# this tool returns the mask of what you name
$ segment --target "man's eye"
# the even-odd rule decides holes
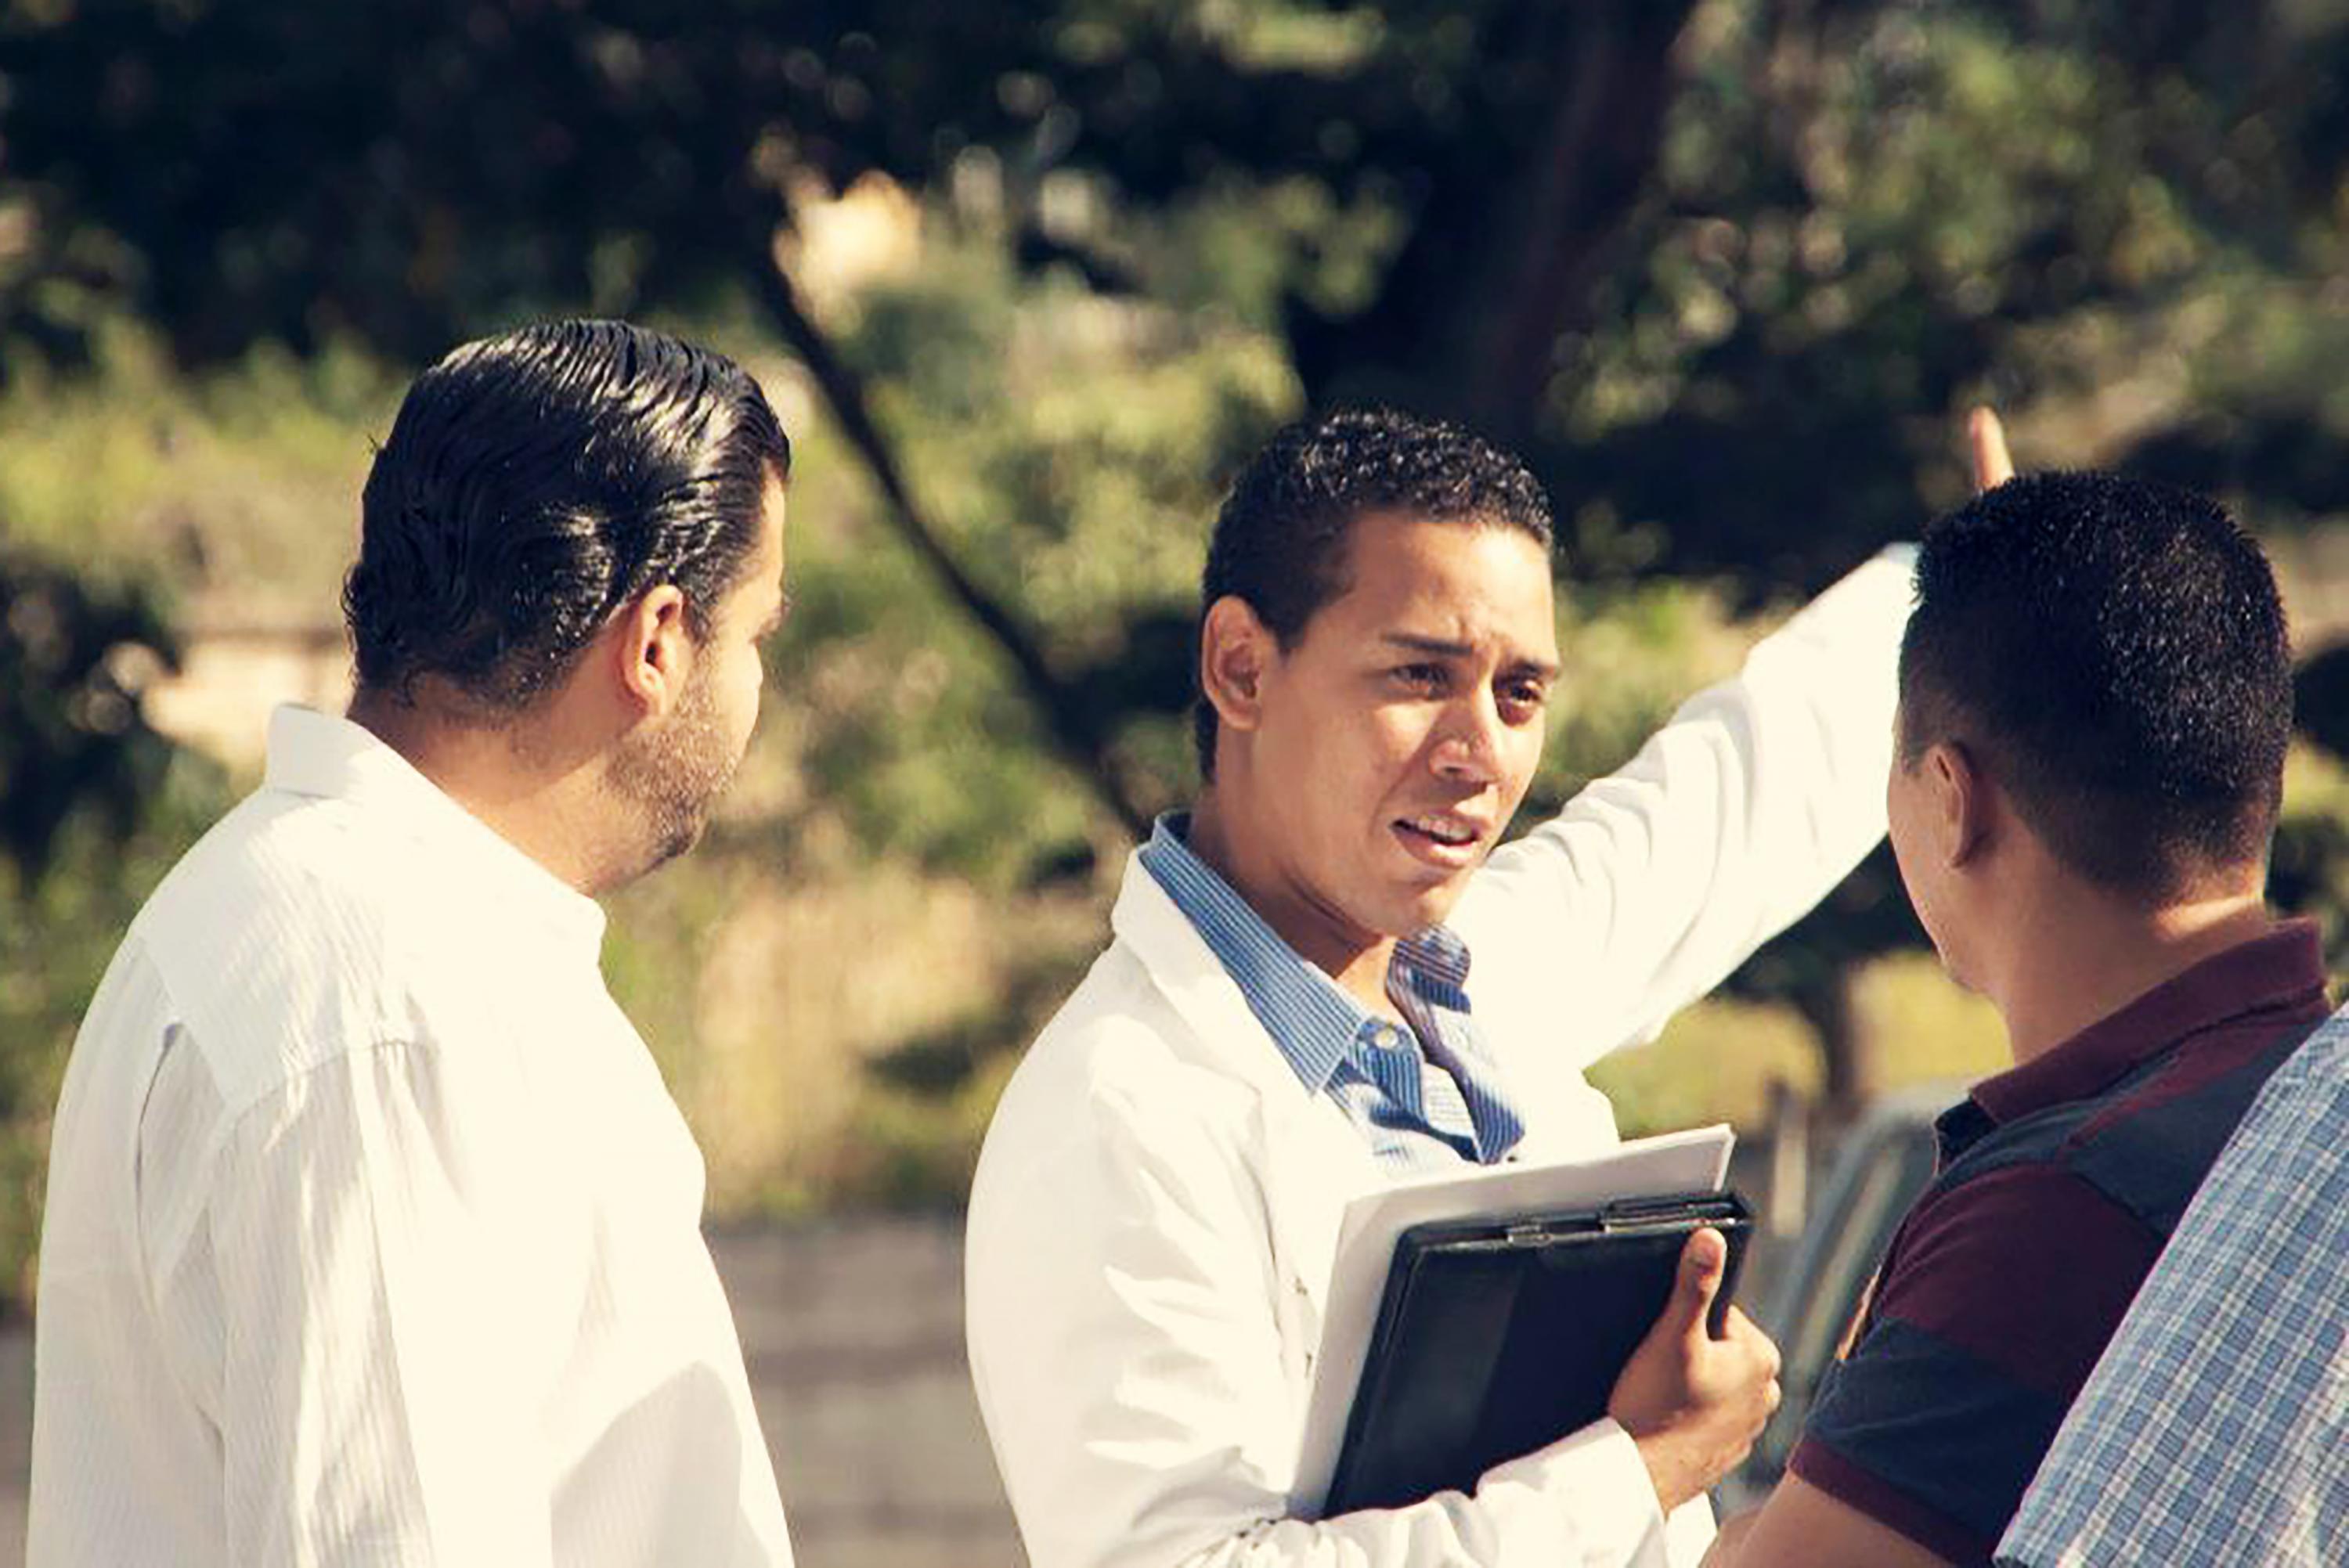
[[[1436,691],[1442,689],[1447,678],[1445,671],[1442,665],[1427,663],[1417,663],[1396,667],[1392,672],[1394,678],[1401,684],[1415,691]]]
[[[1505,713],[1519,717],[1529,717],[1539,712],[1547,701],[1547,688],[1539,683],[1524,682],[1506,685],[1499,690],[1499,706]]]

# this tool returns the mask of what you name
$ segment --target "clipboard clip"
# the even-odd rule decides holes
[[[1719,1192],[1659,1195],[1620,1200],[1605,1204],[1598,1213],[1599,1230],[1607,1233],[1649,1228],[1663,1222],[1687,1226],[1693,1220],[1699,1226],[1707,1222],[1704,1213],[1692,1212],[1718,1202],[1724,1195]]]

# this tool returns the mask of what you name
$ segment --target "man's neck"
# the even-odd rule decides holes
[[[2257,890],[2231,892],[2151,909],[2131,906],[2085,889],[2051,900],[2016,923],[2009,947],[2010,959],[2003,983],[1991,994],[2006,1023],[2013,1057],[2018,1065],[2033,1059],[2204,960],[2273,929],[2276,923]]]
[[[1385,992],[1394,938],[1364,931],[1302,894],[1278,870],[1273,858],[1232,814],[1224,811],[1211,786],[1194,805],[1185,842],[1193,853],[1216,872],[1298,954],[1319,967],[1369,1012],[1393,1018],[1396,1009]]]
[[[347,717],[394,750],[451,799],[563,882],[592,897],[614,881],[587,849],[598,841],[596,798],[599,785],[589,761],[538,745],[511,725],[466,723],[433,713],[422,706],[364,693],[353,699]]]

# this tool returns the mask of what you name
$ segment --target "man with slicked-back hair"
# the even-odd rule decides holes
[[[702,1161],[643,1044],[606,992],[597,965],[605,916],[594,900],[688,848],[749,742],[763,684],[761,642],[781,624],[786,438],[756,383],[720,356],[617,322],[537,325],[458,348],[412,386],[365,484],[361,547],[344,594],[357,679],[347,717],[285,707],[271,719],[266,780],[183,858],[134,921],[80,1029],[55,1123],[41,1264],[28,1560],[35,1565],[168,1563],[195,1568],[409,1564],[658,1568],[789,1564],[785,1522],[730,1312],[701,1233]]]

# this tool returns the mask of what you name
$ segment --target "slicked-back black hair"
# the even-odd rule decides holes
[[[1276,435],[1239,474],[1216,521],[1202,583],[1202,612],[1227,594],[1246,602],[1286,649],[1295,645],[1316,612],[1346,591],[1347,548],[1353,522],[1369,514],[1390,512],[1444,521],[1517,529],[1550,549],[1554,531],[1550,504],[1542,486],[1519,459],[1457,426],[1383,407],[1340,408],[1289,425]],[[1204,695],[1195,707],[1195,738],[1202,777],[1213,779],[1217,720]]]
[[[684,592],[688,628],[698,636],[758,545],[767,478],[789,474],[790,443],[756,382],[726,357],[644,328],[605,320],[538,324],[459,347],[419,377],[408,393],[364,487],[361,552],[343,593],[360,688],[410,699],[418,678],[436,676],[486,710],[512,711],[527,706],[563,676],[612,614],[650,587],[673,583]]]
[[[1900,652],[1903,766],[1934,742],[1952,738],[1977,749],[2029,824],[2065,864],[2097,883],[2153,903],[2182,894],[2204,875],[2263,860],[2277,815],[2292,707],[2287,627],[2271,572],[2257,543],[2214,502],[2189,491],[2106,473],[2050,473],[2016,480],[1982,496],[1927,530],[1917,570],[1918,600]]]

